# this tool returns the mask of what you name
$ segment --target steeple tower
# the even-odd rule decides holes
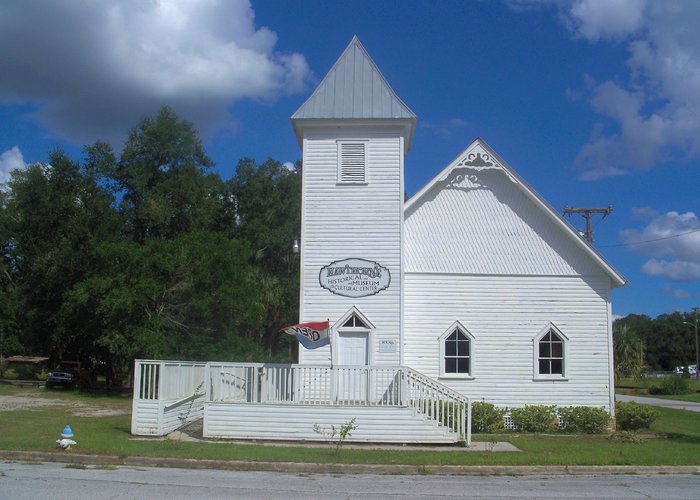
[[[402,355],[402,288],[403,172],[404,155],[410,148],[417,118],[394,92],[357,38],[353,37],[350,43],[310,97],[292,116],[292,123],[303,153],[300,321],[329,319],[333,328],[333,364],[400,364]],[[326,348],[310,351],[300,348],[300,363],[330,363],[330,351]]]

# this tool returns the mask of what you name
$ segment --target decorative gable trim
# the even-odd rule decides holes
[[[574,227],[567,221],[503,160],[497,154],[485,141],[477,137],[467,149],[441,171],[417,193],[406,202],[404,206],[405,217],[409,215],[430,192],[449,179],[451,183],[458,183],[470,178],[469,171],[478,171],[488,169],[500,170],[505,175],[541,210],[551,219],[610,277],[613,287],[624,286],[628,281],[607,262],[603,256],[578,233]]]

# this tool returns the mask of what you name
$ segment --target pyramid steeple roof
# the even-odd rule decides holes
[[[354,36],[350,43],[328,73],[305,103],[293,114],[292,120],[297,135],[301,141],[299,126],[299,120],[325,120],[354,119],[358,120],[377,119],[392,119],[406,120],[409,124],[408,144],[410,143],[415,124],[416,116],[401,100],[392,89],[356,36]]]

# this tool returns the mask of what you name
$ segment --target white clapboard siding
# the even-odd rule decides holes
[[[203,395],[185,401],[179,400],[166,401],[162,400],[141,400],[135,399],[132,404],[132,420],[131,433],[135,435],[158,436],[166,435],[187,423],[203,417],[205,396]]]
[[[476,400],[484,399],[499,406],[512,407],[528,404],[584,405],[610,408],[610,382],[608,319],[609,279],[605,276],[592,277],[560,276],[494,276],[405,273],[405,364]],[[533,339],[551,322],[568,338],[566,358],[566,380],[549,381],[535,380],[534,349]],[[472,368],[471,379],[440,378],[440,352],[438,339],[455,321],[459,321],[473,336],[471,358]]]
[[[210,402],[205,404],[203,436],[207,438],[317,441],[324,441],[328,439],[313,430],[316,424],[329,433],[332,425],[337,429],[354,419],[356,427],[347,438],[346,442],[423,443],[456,443],[460,440],[459,436],[416,414],[408,407],[346,406],[323,406],[221,403]]]
[[[160,410],[160,401],[154,399],[150,400],[134,399],[132,403],[132,411],[131,434],[136,435],[160,435],[161,421],[162,414]]]
[[[443,183],[439,183],[410,207],[406,214],[405,226],[406,238],[406,272],[419,272],[518,275],[579,275],[602,274],[601,268],[581,246],[576,237],[563,231],[561,224],[529,198],[518,183],[513,181],[503,169],[471,170],[466,176],[463,169],[455,169]]]
[[[303,158],[304,165],[301,257],[302,261],[301,308],[301,321],[317,321],[329,319],[333,325],[354,306],[374,325],[369,347],[373,364],[400,364],[400,354],[398,349],[393,353],[379,352],[376,346],[382,340],[393,340],[398,346],[401,326],[401,289],[403,197],[403,142],[399,131],[384,127],[313,129],[305,131]],[[347,258],[359,258],[376,262],[388,269],[391,275],[391,282],[388,288],[368,297],[351,298],[334,294],[319,285],[319,273],[322,267]],[[338,140],[361,140],[365,143],[366,162],[366,183],[358,185],[338,183]],[[329,347],[309,351],[300,347],[300,363],[327,364],[330,359]]]
[[[199,362],[179,361],[135,360],[135,377],[132,407],[132,421],[131,432],[135,435],[166,435],[184,424],[202,417],[203,412],[203,403],[206,398],[205,377],[208,378],[208,368],[206,363]]]

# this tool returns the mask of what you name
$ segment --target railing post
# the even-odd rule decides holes
[[[297,403],[301,403],[300,390],[300,379],[302,375],[300,367],[293,365],[290,367],[290,371],[292,378],[292,388],[293,386],[292,402]]]
[[[133,378],[134,376],[133,391],[133,399],[141,399],[142,375],[142,362],[139,360],[135,360],[134,365],[134,373]]]
[[[205,402],[211,401],[212,389],[211,370],[211,366],[209,362],[206,362],[204,370],[204,380],[205,398]]]
[[[408,397],[408,375],[405,369],[401,366],[399,379],[400,381],[400,390],[399,394],[400,400],[400,404],[407,406],[409,406]]]
[[[263,367],[258,366],[257,370],[259,383],[260,383],[260,403],[267,402],[269,399],[269,384],[268,380],[269,376],[268,370]]]
[[[471,420],[472,414],[472,402],[471,398],[468,398],[467,407],[467,420],[466,418],[467,426],[467,436],[466,440],[468,448],[470,445],[471,447],[471,430],[472,424]]]
[[[331,378],[330,376],[331,381],[330,402],[332,404],[336,402],[338,397],[338,387],[339,379],[343,377],[338,377],[339,368],[335,367],[330,369],[331,373]]]

